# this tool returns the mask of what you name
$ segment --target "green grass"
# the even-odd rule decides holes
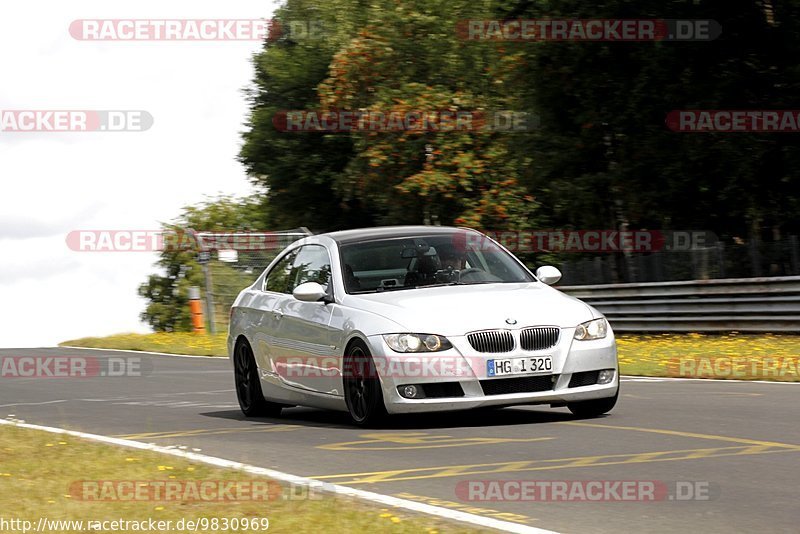
[[[284,487],[273,485],[266,494],[274,498],[267,500],[238,499],[234,502],[203,502],[199,499],[145,500],[136,501],[116,499],[93,502],[82,498],[81,481],[154,481],[196,483],[203,481],[230,481],[267,483],[267,479],[252,476],[240,471],[220,469],[170,456],[96,443],[71,437],[5,425],[0,427],[0,507],[4,519],[27,519],[36,524],[39,517],[60,520],[167,520],[209,518],[268,518],[269,532],[286,533],[311,532],[339,533],[364,532],[387,532],[405,534],[448,532],[486,532],[462,524],[392,508],[386,508],[339,496],[316,493],[314,499],[296,497],[308,495],[302,492],[284,493]],[[221,531],[198,529],[200,533]],[[237,532],[265,532],[257,529]],[[284,499],[283,495],[292,495],[297,498]],[[51,531],[68,532],[64,529]]]
[[[723,335],[677,334],[645,335],[620,335],[617,339],[621,374],[644,376],[787,381],[800,381],[800,336],[765,334],[756,335],[731,333]]]
[[[621,335],[617,337],[621,374],[660,377],[687,377],[737,379],[753,379],[787,381],[800,381],[800,335],[748,335],[735,333],[722,335],[680,334],[645,335]],[[208,335],[188,333],[155,333],[151,334],[122,334],[99,338],[86,338],[64,342],[60,345],[149,351],[182,354],[214,356],[227,356],[226,334]]]
[[[67,341],[59,344],[59,346],[66,346],[145,351],[204,356],[227,356],[226,338],[227,334],[223,332],[214,335],[183,332],[168,333],[139,334],[129,333],[112,335],[105,337],[90,337]]]

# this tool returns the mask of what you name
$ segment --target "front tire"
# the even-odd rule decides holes
[[[263,395],[254,356],[248,341],[242,340],[237,343],[234,353],[234,362],[235,380],[237,397],[241,410],[245,416],[250,417],[264,416],[275,417],[279,416],[282,408],[280,404],[273,403],[266,400]]]
[[[576,416],[583,418],[593,418],[605,414],[613,409],[617,402],[619,394],[619,386],[616,393],[613,397],[611,397],[571,403],[567,403],[567,408]]]
[[[362,341],[358,340],[350,345],[344,359],[343,383],[347,407],[353,424],[364,427],[373,426],[385,417],[386,413],[382,390],[374,362],[368,349]]]

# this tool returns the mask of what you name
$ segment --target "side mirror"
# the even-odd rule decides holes
[[[543,283],[548,285],[552,285],[556,283],[562,278],[562,274],[558,268],[551,266],[542,266],[536,270],[535,274],[537,278]]]
[[[297,286],[293,291],[293,295],[297,300],[305,302],[317,302],[327,296],[327,292],[323,286],[316,282],[307,282]]]

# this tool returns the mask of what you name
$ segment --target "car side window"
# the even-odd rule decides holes
[[[331,263],[329,254],[326,248],[320,245],[308,245],[301,247],[293,263],[291,277],[292,282],[288,292],[292,292],[294,288],[303,283],[310,282],[317,282],[327,290],[331,274]]]
[[[290,288],[290,282],[293,262],[297,254],[296,250],[289,253],[275,265],[267,275],[264,285],[264,290],[279,293],[290,293],[293,288]]]

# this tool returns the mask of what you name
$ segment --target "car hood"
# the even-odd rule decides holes
[[[349,295],[344,304],[382,316],[395,322],[412,332],[456,336],[477,330],[511,328],[540,325],[553,325],[563,327],[573,327],[594,317],[589,306],[542,283],[509,283],[505,284],[484,284],[421,288],[360,295]],[[505,319],[512,319],[517,322],[513,325],[509,325]]]

